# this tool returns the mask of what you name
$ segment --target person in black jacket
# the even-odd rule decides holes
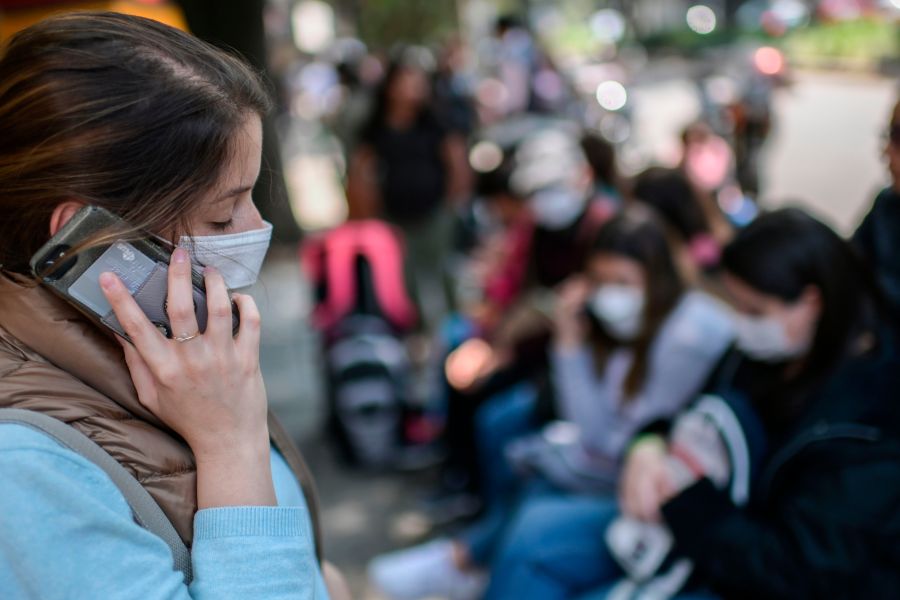
[[[893,183],[878,194],[870,210],[853,236],[853,242],[866,261],[875,271],[879,281],[894,313],[895,318],[900,316],[900,101],[894,107],[888,129],[883,153]]]
[[[703,478],[676,494],[666,457],[665,429],[661,424],[648,428],[633,445],[626,460],[618,506],[591,499],[557,500],[557,506],[537,505],[524,510],[505,543],[486,598],[604,598],[622,573],[605,548],[604,530],[620,511],[637,519],[662,521],[672,531],[677,551],[692,561],[696,584],[723,598],[900,598],[900,397],[900,371],[893,323],[885,315],[871,275],[845,241],[821,223],[798,210],[788,209],[765,215],[740,233],[723,255],[724,283],[738,312],[736,350],[712,379],[710,391],[740,393],[748,398],[764,424],[768,449],[744,507],[737,507],[727,493]]]

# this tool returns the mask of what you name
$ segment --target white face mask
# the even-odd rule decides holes
[[[587,196],[564,186],[554,186],[537,191],[529,198],[529,205],[538,225],[546,229],[556,231],[564,229],[572,225],[582,214],[587,203]]]
[[[645,305],[645,299],[644,292],[640,289],[632,286],[612,285],[603,285],[595,291],[589,302],[589,309],[611,336],[622,341],[630,341],[635,339],[640,333],[643,326],[643,313]]]
[[[802,356],[807,352],[811,344],[810,342],[792,342],[789,337],[785,328],[781,321],[773,317],[752,317],[738,313],[735,318],[736,347],[750,358],[756,360],[764,362],[781,362]]]
[[[265,222],[264,228],[232,234],[201,236],[181,236],[179,246],[188,250],[194,262],[204,266],[212,266],[222,274],[228,289],[247,288],[256,282],[270,243],[273,227],[271,223]]]

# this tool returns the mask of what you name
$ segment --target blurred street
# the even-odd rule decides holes
[[[801,72],[797,74],[797,87],[781,90],[775,99],[777,124],[765,164],[767,205],[778,206],[787,202],[809,207],[828,221],[841,233],[849,235],[855,229],[877,192],[887,184],[888,178],[883,157],[883,124],[897,96],[897,80],[889,78],[850,73]]]
[[[796,72],[794,85],[777,90],[774,97],[775,125],[764,153],[762,205],[772,208],[793,204],[810,208],[844,234],[852,233],[874,196],[888,182],[882,157],[883,141],[881,135],[884,121],[895,101],[897,92],[897,79],[866,73],[811,71]],[[666,72],[656,69],[651,80],[642,80],[633,90],[635,144],[642,153],[649,154],[657,161],[671,162],[677,153],[681,129],[700,115],[695,83],[680,76],[666,77]]]

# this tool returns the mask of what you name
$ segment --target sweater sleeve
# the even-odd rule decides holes
[[[605,431],[609,425],[609,408],[614,399],[608,398],[603,377],[597,373],[590,350],[586,345],[578,348],[553,348],[551,356],[553,382],[558,408],[563,419],[578,424],[586,431]]]
[[[306,507],[235,507],[200,510],[195,517],[192,554],[194,581],[189,587],[184,584],[180,573],[174,570],[170,549],[162,540],[134,522],[127,502],[107,476],[96,466],[42,434],[20,425],[2,425],[0,439],[0,481],[5,482],[0,504],[0,588],[11,597],[69,598],[75,589],[82,598],[134,597],[150,600],[250,598],[323,598]]]
[[[668,435],[673,417],[700,394],[713,371],[733,340],[733,326],[727,310],[717,301],[700,292],[691,292],[685,298],[673,317],[666,323],[652,349],[651,366],[643,392],[643,401],[639,404],[635,403],[633,420],[637,425],[631,433],[654,433]]]
[[[666,346],[654,362],[653,368],[645,385],[642,404],[636,407],[635,424],[635,433],[650,423],[663,419],[670,419],[698,395],[714,366],[718,356],[707,348],[692,344],[671,344]]]
[[[586,346],[576,349],[555,349],[552,358],[554,385],[563,418],[579,424],[589,443],[611,457],[619,458],[634,435],[649,423],[671,418],[697,395],[718,360],[731,342],[732,330],[729,318],[720,306],[704,296],[696,293],[686,298],[659,333],[652,346],[648,372],[641,390],[632,397],[625,399],[621,381],[631,367],[632,355],[613,353],[603,374],[597,374],[590,349]]]

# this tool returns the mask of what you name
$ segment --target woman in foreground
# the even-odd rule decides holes
[[[242,62],[186,34],[150,20],[109,13],[82,13],[49,19],[15,35],[0,55],[0,372],[0,408],[17,408],[47,414],[78,429],[124,466],[157,503],[191,553],[192,583],[174,568],[171,550],[162,539],[136,523],[122,493],[96,465],[33,428],[0,422],[0,587],[5,598],[327,598],[317,558],[312,498],[301,456],[267,413],[266,393],[259,368],[260,319],[252,297],[227,291],[254,283],[272,232],[256,210],[251,194],[260,169],[262,117],[270,103],[257,76]],[[169,264],[167,306],[173,338],[164,337],[145,317],[121,280],[110,272],[98,277],[104,296],[131,339],[131,344],[92,322],[37,283],[28,266],[30,257],[85,205],[102,206],[134,227],[125,237],[147,231],[176,245]],[[202,332],[194,313],[190,276],[192,259],[204,265],[209,322]],[[232,337],[231,299],[240,311],[240,331]]]

